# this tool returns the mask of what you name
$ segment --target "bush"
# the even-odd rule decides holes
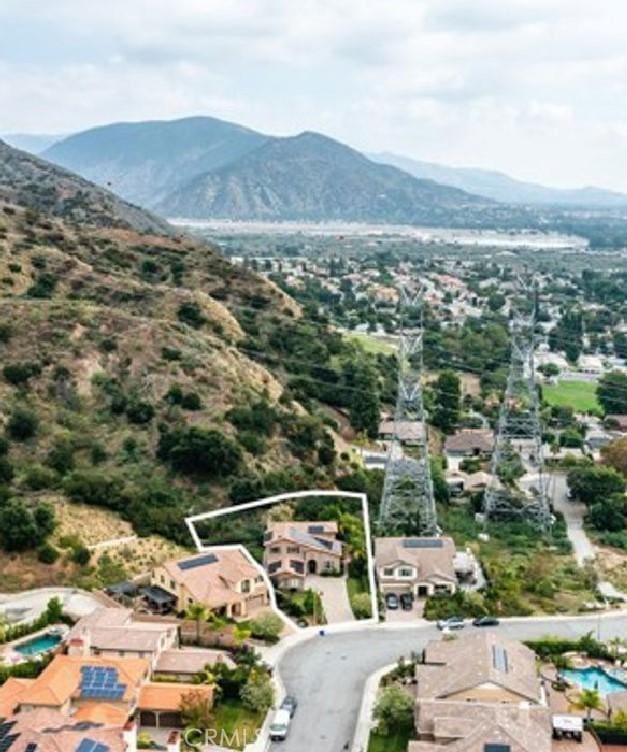
[[[202,403],[199,395],[195,392],[190,392],[183,395],[181,403],[181,406],[185,409],[194,411],[202,409]]]
[[[25,385],[29,379],[41,373],[41,368],[38,363],[26,362],[6,364],[3,368],[3,375],[6,381],[15,386]]]
[[[38,548],[37,553],[37,557],[40,562],[46,564],[51,565],[55,563],[58,559],[60,555],[59,551],[49,544],[45,543]]]
[[[73,550],[71,556],[71,560],[75,563],[80,566],[86,566],[90,562],[91,558],[91,553],[89,549],[81,545]]]
[[[47,457],[47,465],[57,471],[62,477],[74,468],[74,456],[72,447],[66,443],[60,443],[53,446],[50,450]]]
[[[126,418],[132,423],[139,425],[144,425],[150,422],[154,418],[155,410],[151,404],[145,401],[141,401],[131,401],[126,408]]]
[[[21,551],[39,547],[54,528],[54,514],[52,508],[48,505],[40,505],[32,512],[21,500],[13,499],[0,508],[0,547],[7,551]]]
[[[14,476],[14,472],[13,467],[9,461],[5,457],[0,457],[0,484],[10,483]]]
[[[2,457],[8,454],[9,448],[9,441],[4,436],[0,436],[0,457]]]
[[[29,439],[36,435],[39,425],[39,420],[35,412],[23,407],[18,407],[13,410],[7,425],[7,432],[14,440],[23,441]]]
[[[413,725],[414,698],[411,694],[396,684],[392,684],[380,691],[373,712],[373,717],[376,721],[379,732],[389,734],[404,729],[411,729]]]
[[[249,626],[253,637],[273,642],[277,641],[283,629],[284,625],[283,620],[275,613],[268,611],[258,615],[257,617],[251,620]]]
[[[37,491],[54,488],[58,485],[59,479],[58,474],[51,468],[41,465],[31,465],[26,472],[22,483],[29,489],[33,491]]]
[[[123,483],[119,478],[109,476],[101,472],[90,470],[83,470],[72,473],[64,482],[64,491],[71,500],[88,504],[110,508],[118,510],[124,506],[126,501]]]
[[[206,323],[207,319],[202,313],[200,306],[194,302],[185,302],[179,308],[177,314],[180,321],[194,328],[199,329]]]
[[[350,600],[350,604],[354,615],[356,619],[367,619],[372,616],[371,603],[371,598],[369,593],[364,592],[360,593],[357,593],[352,596]]]
[[[274,704],[274,689],[269,676],[266,672],[253,668],[247,681],[240,691],[240,696],[244,705],[251,710],[258,712],[265,712]]]
[[[244,448],[247,451],[254,455],[262,455],[266,450],[266,442],[264,437],[252,432],[247,432],[240,433],[238,437],[239,442]]]
[[[238,446],[231,440],[218,431],[191,427],[161,434],[157,452],[159,459],[167,462],[176,470],[183,473],[193,475],[202,475],[212,477],[223,477],[231,475],[236,472],[242,462],[242,453]]]

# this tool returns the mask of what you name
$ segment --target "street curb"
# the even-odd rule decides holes
[[[351,747],[351,752],[366,752],[368,746],[370,734],[373,727],[373,721],[372,714],[377,697],[380,683],[383,677],[388,673],[394,669],[397,664],[390,664],[377,670],[367,678],[365,685],[360,708],[356,724]]]

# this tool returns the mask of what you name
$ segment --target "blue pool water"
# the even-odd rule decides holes
[[[47,633],[36,637],[13,647],[15,651],[20,653],[25,656],[32,656],[49,651],[59,645],[62,639],[61,636]]]
[[[627,690],[627,685],[611,676],[603,670],[595,667],[581,669],[564,669],[559,672],[564,678],[570,682],[579,684],[584,689],[598,689],[599,693],[604,696],[610,693]]]

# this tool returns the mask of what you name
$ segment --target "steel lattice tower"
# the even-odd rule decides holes
[[[484,511],[487,520],[526,520],[544,532],[549,533],[552,519],[547,482],[543,472],[542,433],[534,360],[535,340],[535,294],[531,312],[516,310],[516,301],[512,305],[512,317],[510,321],[511,357],[505,397],[500,410],[492,462],[491,480],[485,492]],[[523,461],[525,475],[518,480],[508,476],[508,471],[518,463],[518,457]],[[522,294],[525,289],[520,282]]]
[[[428,453],[426,424],[422,390],[423,350],[422,289],[415,291],[404,287],[399,290],[399,338],[398,357],[399,367],[397,400],[394,418],[394,430],[388,454],[379,519],[379,533],[390,535],[438,535],[436,509]]]

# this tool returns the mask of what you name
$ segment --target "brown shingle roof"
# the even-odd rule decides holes
[[[420,698],[445,698],[484,683],[492,683],[531,702],[540,703],[540,685],[537,673],[534,653],[521,643],[490,632],[485,632],[447,641],[430,641],[424,650],[425,665],[417,665],[416,676],[418,681],[417,694]]]
[[[445,451],[450,452],[466,452],[470,451],[489,452],[493,451],[494,439],[492,431],[481,429],[465,429],[454,434],[446,439],[445,446]]]
[[[180,709],[183,697],[192,692],[198,692],[211,705],[213,701],[214,686],[198,684],[187,684],[164,682],[157,682],[144,685],[141,690],[137,707],[141,710],[154,710],[175,712]]]
[[[183,648],[163,651],[157,660],[155,671],[160,672],[188,674],[199,673],[208,665],[212,666],[218,663],[222,663],[230,668],[235,668],[236,664],[226,651],[219,650]]]
[[[425,432],[421,422],[404,420],[398,422],[398,436],[399,440],[404,441],[421,440]],[[388,438],[394,435],[396,430],[395,420],[382,420],[379,425],[379,435],[384,438]]]

